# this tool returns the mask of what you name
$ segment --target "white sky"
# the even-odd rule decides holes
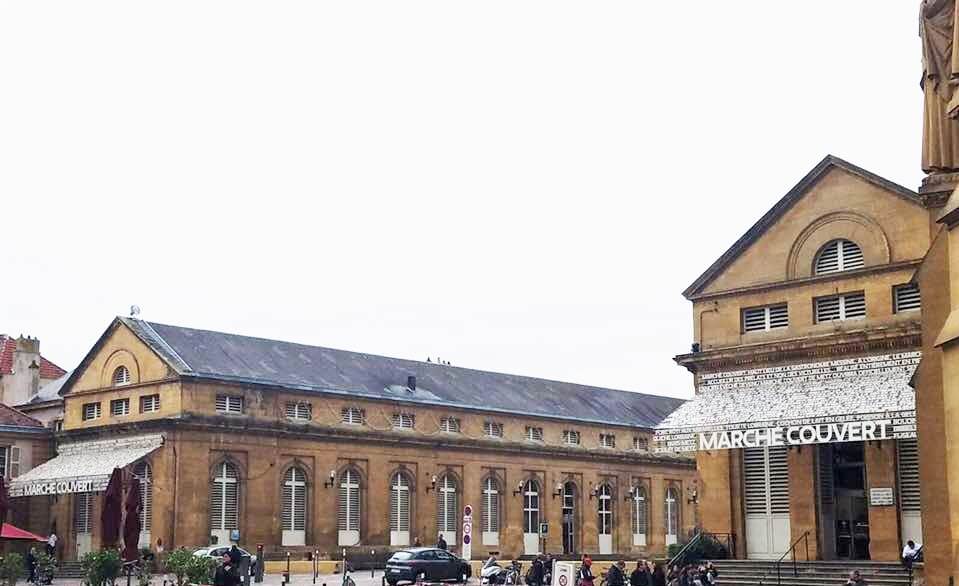
[[[716,1],[256,2],[69,2],[8,2],[0,5],[0,270],[0,332],[40,336],[43,354],[67,369],[76,365],[114,316],[138,303],[144,319],[417,359],[439,356],[457,365],[677,396],[691,396],[691,377],[671,360],[692,342],[691,309],[680,292],[828,152],[913,188],[918,187],[921,113],[918,1]]]

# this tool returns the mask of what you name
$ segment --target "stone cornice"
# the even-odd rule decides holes
[[[822,282],[840,281],[908,269],[916,269],[922,262],[922,258],[868,267],[860,269],[807,277],[784,281],[754,285],[709,293],[705,293],[687,297],[692,301],[702,301],[726,297],[767,291],[786,288],[794,288],[800,286]]]
[[[917,322],[908,322],[896,327],[884,327],[848,332],[831,333],[819,336],[788,339],[709,350],[675,356],[674,360],[694,374],[709,372],[755,368],[791,362],[815,361],[844,356],[920,349],[921,345],[921,325]]]
[[[284,422],[271,422],[247,417],[186,414],[177,418],[156,419],[127,423],[121,426],[111,425],[60,432],[56,435],[58,442],[87,441],[120,435],[134,435],[146,432],[191,431],[266,437],[282,439],[310,440],[344,444],[355,450],[357,442],[372,444],[421,448],[428,452],[440,449],[505,454],[539,458],[550,457],[599,461],[609,463],[695,469],[695,461],[688,458],[645,452],[631,452],[576,448],[498,440],[480,439],[452,434],[420,435],[393,433],[367,429],[359,430],[311,424],[291,424]]]

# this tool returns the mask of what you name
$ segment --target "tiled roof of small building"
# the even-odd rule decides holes
[[[126,318],[119,318],[182,375],[280,387],[299,390],[490,411],[649,428],[653,428],[684,402],[680,399],[437,364],[161,324]],[[407,376],[416,376],[416,391],[407,390]]]
[[[9,406],[0,403],[0,426],[26,427],[33,428],[44,428],[43,423]]]
[[[0,375],[8,374],[12,374],[14,353],[16,346],[16,339],[8,335],[0,334]],[[56,379],[67,373],[67,371],[48,360],[41,355],[40,368],[40,378],[47,379]]]

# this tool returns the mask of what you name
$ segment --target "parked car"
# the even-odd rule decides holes
[[[471,568],[468,562],[444,550],[436,548],[411,548],[398,551],[387,561],[386,570],[386,580],[390,586],[394,586],[400,582],[414,583],[418,581],[454,581],[458,583],[465,583],[471,577]]]
[[[230,552],[232,546],[210,546],[210,547],[199,549],[193,552],[195,556],[210,557],[219,561],[222,557]],[[257,562],[257,557],[241,548],[237,548],[244,559],[249,559],[249,566],[250,576],[254,575]]]

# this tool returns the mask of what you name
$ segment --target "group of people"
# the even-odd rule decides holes
[[[699,565],[691,564],[684,567],[674,566],[666,571],[661,564],[657,564],[644,560],[637,561],[634,569],[627,576],[627,568],[625,562],[621,560],[611,566],[605,577],[606,586],[710,586],[716,583],[718,571],[711,562]],[[576,586],[594,586],[595,577],[592,572],[592,561],[588,556],[584,556],[581,564]]]

